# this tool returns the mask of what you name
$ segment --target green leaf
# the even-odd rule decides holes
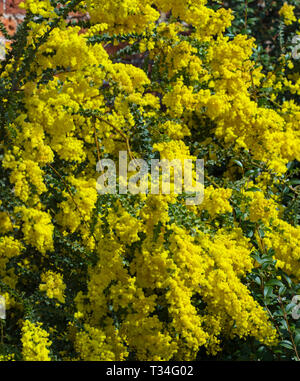
[[[249,187],[251,188],[247,188],[246,191],[256,192],[257,191],[261,191],[261,189],[257,187]]]
[[[296,304],[291,302],[291,303],[288,304],[285,308],[286,312],[289,313],[293,310],[292,309],[296,306]]]
[[[289,183],[291,185],[299,185],[300,184],[300,180],[298,179],[292,179],[294,180],[290,180]]]
[[[297,333],[294,339],[295,344],[296,346],[300,346],[300,333]]]
[[[239,167],[243,168],[243,164],[238,160],[234,159],[233,162],[237,164]]]
[[[294,349],[292,344],[291,342],[287,340],[284,340],[280,342],[280,346],[281,346],[287,349],[292,350]]]
[[[284,295],[287,290],[287,289],[284,285],[280,287],[279,290],[279,295]]]
[[[272,286],[265,286],[264,289],[264,298],[267,298],[273,295],[273,290]]]
[[[265,284],[269,286],[275,286],[284,287],[284,285],[280,280],[276,279],[272,279],[267,282]]]
[[[287,282],[289,287],[293,286],[292,285],[292,281],[289,276],[288,276],[285,274],[283,274],[283,277],[286,281]]]

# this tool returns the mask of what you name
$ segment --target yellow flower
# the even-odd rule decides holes
[[[48,339],[49,335],[45,330],[41,328],[42,324],[40,323],[33,323],[26,319],[22,328],[22,336],[21,340],[22,344],[22,353],[24,361],[50,361],[51,359],[50,357],[49,346],[53,343]]]
[[[286,25],[290,25],[295,21],[297,21],[296,16],[295,18],[294,12],[295,6],[289,5],[286,1],[279,11],[279,15],[283,17],[284,18],[284,22]]]
[[[58,300],[59,302],[63,303],[65,302],[64,291],[66,287],[63,281],[62,276],[62,275],[49,270],[45,274],[44,272],[41,276],[42,283],[39,286],[40,291],[45,291],[47,295],[50,299],[54,298]]]

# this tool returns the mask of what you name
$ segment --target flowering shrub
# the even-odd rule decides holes
[[[299,62],[292,58],[291,38],[299,31],[297,8],[281,1],[274,17],[292,31],[286,36],[285,51],[260,54],[264,45],[253,38],[258,32],[249,12],[240,31],[241,1],[230,1],[233,10],[202,0],[122,0],[53,1],[25,0],[22,7],[27,11],[0,65],[1,129],[0,231],[0,294],[5,297],[7,313],[1,332],[0,360],[107,360],[284,359],[299,359],[300,321],[293,318],[290,312],[297,307],[291,299],[300,292],[299,205],[300,85]],[[149,162],[152,158],[181,159],[190,157],[205,159],[205,200],[199,205],[185,205],[185,194],[97,194],[97,161],[104,158],[118,160],[119,151],[127,151],[130,158],[142,158]],[[84,16],[76,23],[69,21],[70,12],[79,12]]]

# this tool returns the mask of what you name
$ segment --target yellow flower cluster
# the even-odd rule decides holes
[[[63,281],[62,275],[49,270],[41,275],[41,279],[42,283],[39,286],[40,291],[45,291],[48,298],[53,298],[58,300],[59,302],[64,303],[65,301],[64,292],[66,287]]]
[[[22,336],[21,340],[22,344],[22,354],[25,361],[51,361],[49,347],[52,343],[48,338],[49,334],[41,327],[41,323],[33,323],[28,320],[26,320],[23,325],[22,330]]]
[[[62,202],[60,206],[61,211],[56,215],[58,223],[62,225],[65,229],[69,229],[70,232],[74,232],[78,228],[84,229],[81,225],[82,223],[90,221],[92,211],[95,205],[97,198],[96,184],[95,180],[91,179],[89,181],[82,178],[77,179],[73,176],[68,176],[68,183],[76,189],[76,193],[74,196],[66,191],[65,190],[64,195],[67,200]]]
[[[147,26],[151,23],[153,23],[159,18],[159,14],[152,6],[152,1],[146,0],[108,0],[89,0],[85,2],[93,23],[106,23],[108,26],[108,30],[113,32],[116,34],[124,34],[130,32],[142,33]]]
[[[12,230],[13,226],[13,224],[9,217],[9,214],[6,212],[0,212],[0,233],[3,234],[4,234]]]
[[[254,40],[239,34],[232,39],[222,34],[233,18],[231,11],[222,8],[216,11],[206,6],[206,0],[85,0],[75,9],[89,14],[92,27],[86,31],[62,21],[51,30],[47,21],[31,23],[26,45],[38,46],[30,71],[37,74],[22,85],[22,107],[13,122],[6,126],[7,146],[1,142],[4,169],[11,187],[8,193],[16,202],[13,208],[0,205],[0,277],[12,290],[16,287],[17,277],[13,269],[7,269],[8,262],[23,251],[29,255],[18,265],[30,275],[39,270],[40,282],[34,285],[49,297],[61,303],[58,308],[66,308],[64,279],[72,272],[68,255],[79,261],[73,305],[74,320],[69,327],[69,337],[80,360],[125,360],[131,352],[140,360],[194,360],[202,346],[213,356],[223,348],[221,338],[252,337],[269,346],[277,343],[276,333],[265,310],[254,299],[243,279],[256,265],[251,256],[253,247],[242,231],[232,206],[236,195],[242,198],[245,221],[256,228],[262,223],[270,229],[260,243],[262,248],[273,248],[278,266],[300,279],[299,229],[284,221],[276,199],[267,197],[273,173],[279,176],[286,172],[288,162],[300,158],[300,107],[292,99],[272,108],[258,101],[258,91],[273,87],[272,103],[281,91],[300,95],[300,74],[289,77],[264,74],[252,59]],[[172,187],[170,194],[116,195],[97,195],[97,161],[103,158],[117,159],[119,151],[126,150],[131,157],[141,157],[144,151],[171,161],[198,158],[189,142],[194,136],[200,151],[214,139],[220,147],[230,148],[233,156],[242,153],[265,164],[267,170],[255,180],[261,191],[251,191],[251,183],[240,190],[225,187],[234,176],[226,170],[224,183],[205,187],[203,204],[187,209]],[[51,360],[49,334],[41,325],[25,320],[22,330],[23,360]],[[141,56],[146,51],[157,70],[143,69],[117,59],[114,63],[104,48],[105,43],[99,38],[104,32],[113,35],[118,45],[125,35],[130,34],[126,48],[140,49]],[[53,19],[57,17],[51,1],[26,0],[23,6],[34,14]],[[288,23],[293,21],[293,7],[285,5],[280,12]],[[172,16],[167,22],[159,22],[160,14],[157,10],[171,12]],[[0,77],[6,79],[13,74],[14,67],[10,63]],[[216,230],[220,220],[228,218],[229,226]],[[1,290],[11,307],[14,303],[13,296]],[[216,153],[208,148],[208,159],[218,161]],[[46,33],[50,34],[40,47],[39,40]],[[30,261],[33,249],[36,261]],[[138,139],[139,133],[144,139],[142,144]],[[53,260],[63,265],[59,269]]]
[[[16,257],[20,255],[23,248],[21,242],[17,240],[10,236],[5,236],[0,238],[0,276],[1,280],[11,288],[15,288],[17,281],[17,277],[15,274],[13,269],[11,267],[8,271],[7,266],[10,259]],[[15,303],[14,297],[7,292],[4,292],[0,286],[1,295],[5,298],[6,309],[10,309]]]
[[[275,219],[278,215],[277,206],[274,200],[270,199],[266,199],[263,193],[264,192],[252,192],[251,197],[251,201],[249,210],[250,214],[249,217],[250,221],[254,222],[258,222],[260,220],[264,222],[268,222],[271,219]],[[245,194],[249,195],[250,191]]]
[[[300,226],[295,227],[284,221],[279,219],[274,221],[272,225],[272,230],[268,232],[263,240],[266,246],[275,249],[275,258],[277,261],[277,266],[282,268],[289,274],[293,275],[296,279],[300,279],[300,250],[299,246],[300,232]]]
[[[265,252],[266,248],[272,248],[275,252],[274,258],[277,260],[276,266],[283,269],[298,280],[300,275],[300,271],[299,262],[300,254],[298,246],[300,230],[298,226],[293,226],[282,219],[282,207],[277,203],[275,199],[267,199],[262,191],[248,191],[244,192],[247,197],[249,208],[249,220],[257,225],[262,222],[267,228],[263,238],[257,235],[258,243],[262,251]],[[264,179],[264,182],[269,180]]]
[[[43,172],[37,163],[32,160],[27,160],[21,161],[14,158],[13,155],[8,154],[5,158],[4,163],[3,162],[5,168],[11,168],[12,170],[10,177],[10,181],[15,184],[14,191],[16,196],[20,198],[23,201],[27,201],[31,192],[31,188],[30,185],[34,186],[38,195],[46,191],[46,188],[43,181]]]
[[[2,355],[0,355],[0,361],[15,361],[15,355],[13,352],[12,354]]]
[[[232,191],[231,189],[217,188],[212,187],[214,186],[210,186],[205,188],[204,193],[204,201],[197,207],[201,210],[207,210],[211,217],[215,217],[218,214],[223,214],[228,212],[232,212],[232,208],[228,200],[231,197]]]
[[[48,0],[37,1],[35,0],[26,0],[25,2],[21,2],[19,6],[21,9],[25,9],[31,12],[31,13],[40,15],[44,17],[55,17],[56,15],[53,6],[51,6],[51,2]]]
[[[279,13],[284,19],[284,22],[286,25],[290,25],[291,24],[295,21],[297,21],[296,16],[295,18],[294,12],[295,6],[289,5],[286,1],[280,10]]]
[[[90,326],[86,324],[84,328],[86,329],[76,334],[75,348],[80,355],[81,360],[88,361],[113,361],[120,360],[120,358],[116,358],[116,355],[113,351],[113,346],[104,333],[100,329]]]
[[[21,217],[22,227],[22,232],[24,236],[24,242],[33,246],[43,254],[45,254],[47,250],[53,250],[53,226],[51,222],[51,218],[49,214],[45,212],[38,210],[34,208],[27,208],[24,206],[20,207],[16,207],[14,211],[16,213],[20,213]]]

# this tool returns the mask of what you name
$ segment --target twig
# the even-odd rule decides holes
[[[300,361],[300,358],[297,349],[297,347],[294,341],[293,335],[291,331],[290,326],[288,321],[286,312],[281,299],[280,295],[278,295],[278,300],[282,311],[284,315],[284,319],[287,325],[288,330],[291,340],[296,356],[298,361]]]
[[[1,327],[1,342],[0,340],[1,345],[3,345],[4,339],[4,334],[3,323],[2,319],[0,319]]]
[[[80,215],[80,217],[88,230],[90,230],[89,227],[86,222],[82,215],[79,207],[74,198],[70,188],[68,184],[65,181],[58,171],[49,163],[47,165],[57,174],[62,181],[66,188],[71,198],[74,203],[74,204]],[[92,235],[96,243],[96,239],[93,233],[91,233]]]
[[[247,25],[248,11],[248,0],[245,0],[245,24],[244,22],[245,26],[245,32],[247,29]]]
[[[131,159],[131,160],[135,160],[135,159],[130,148],[129,139],[123,132],[122,130],[121,130],[117,127],[113,125],[109,122],[102,118],[96,115],[95,117],[99,120],[107,124],[115,130],[122,136],[125,141],[128,151],[129,155]]]

